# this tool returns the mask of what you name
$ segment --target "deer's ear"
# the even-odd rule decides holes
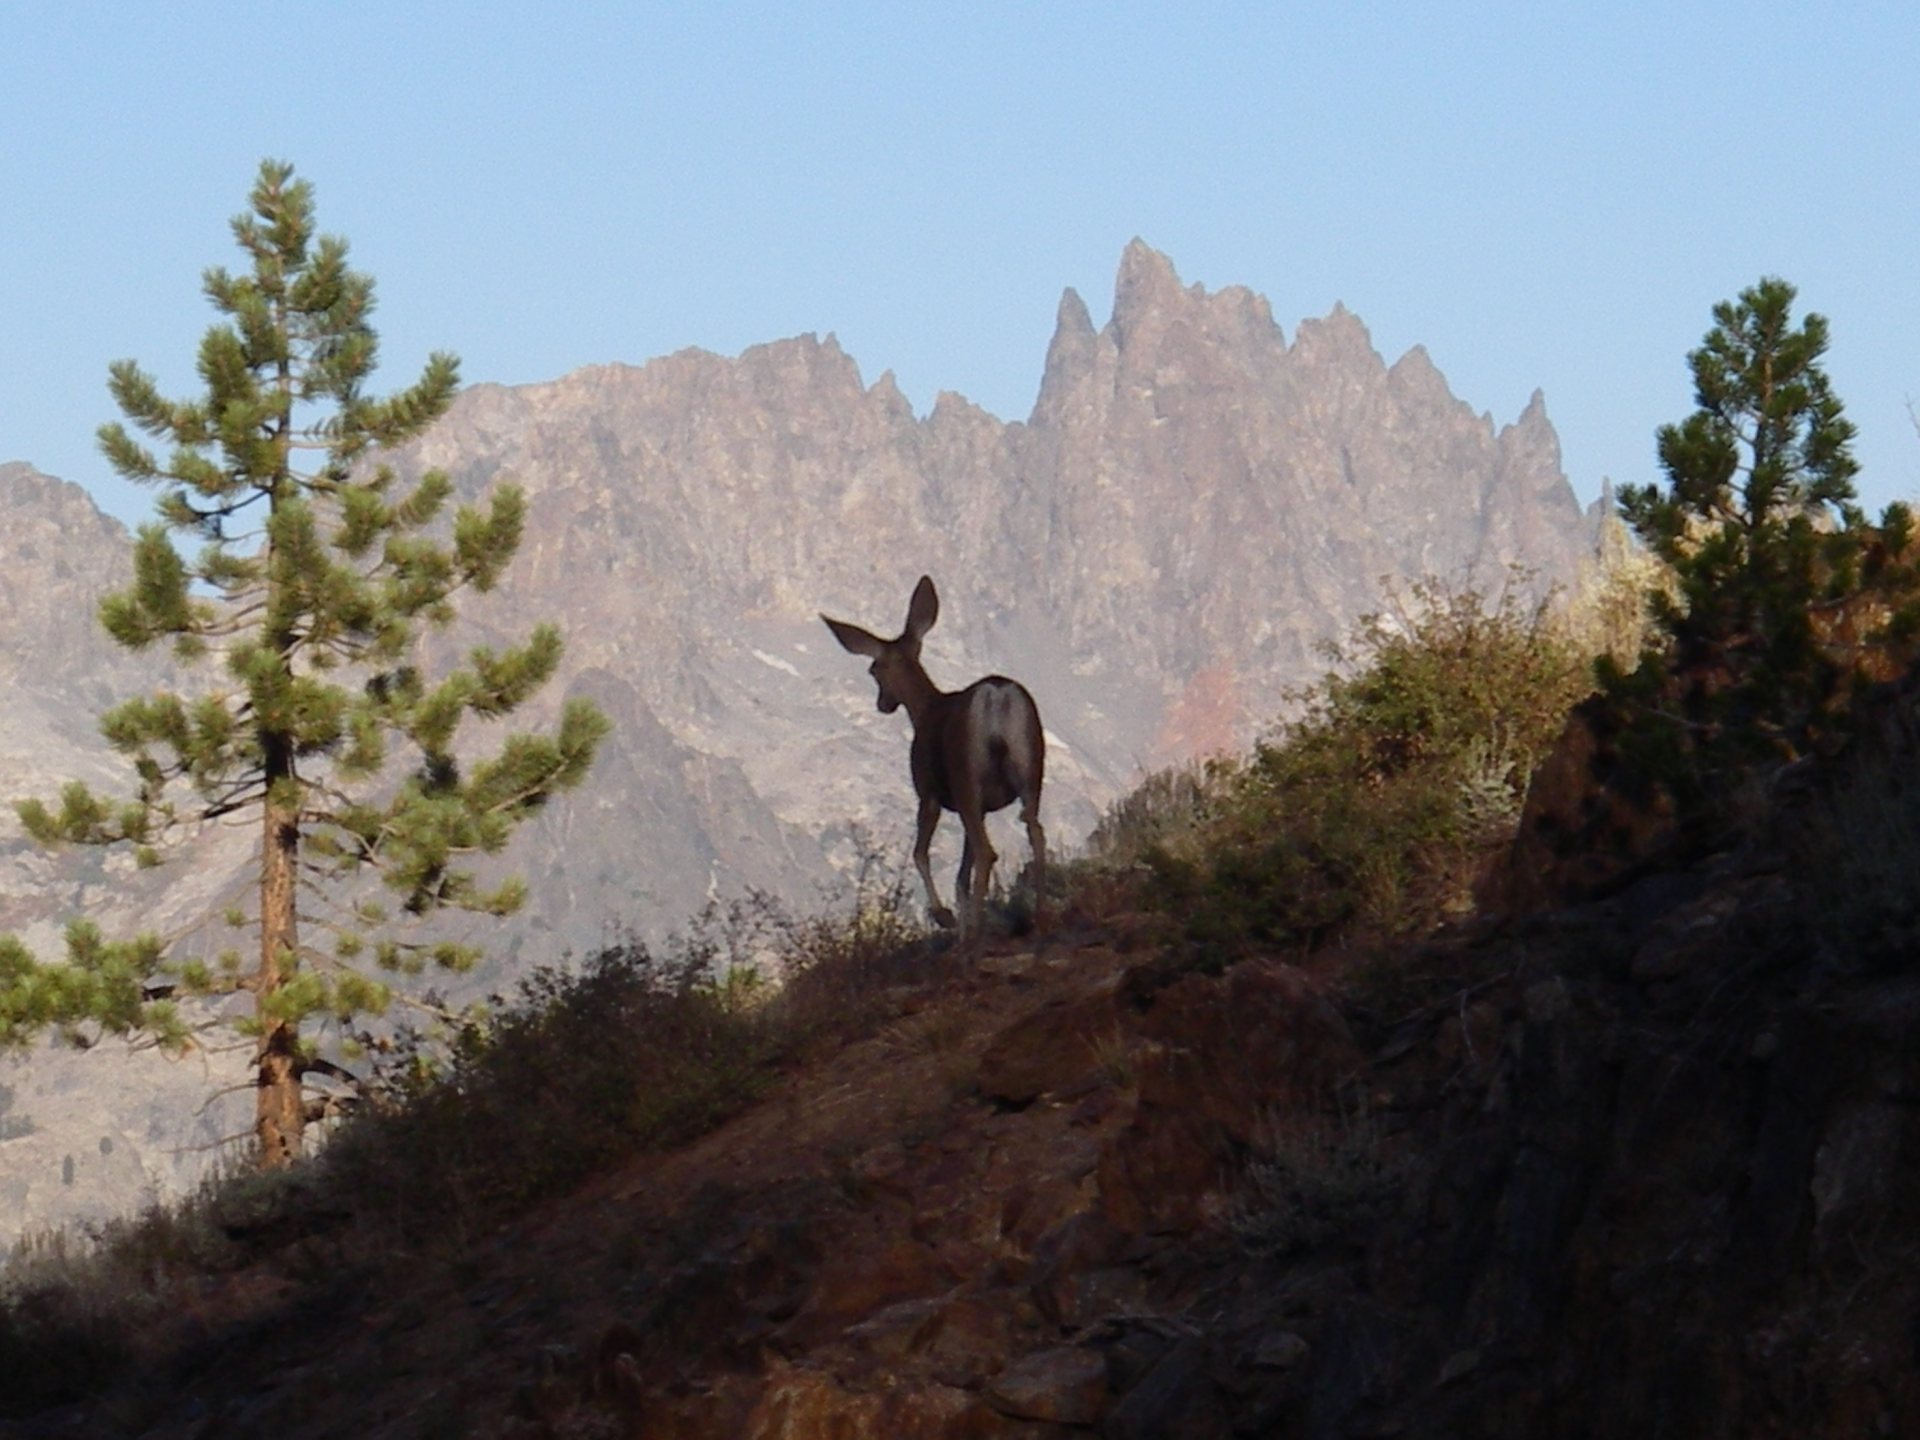
[[[878,658],[885,648],[885,642],[864,629],[855,625],[833,619],[822,614],[821,618],[842,646],[849,652],[871,658]]]
[[[902,638],[918,641],[932,626],[938,617],[939,602],[934,583],[929,576],[922,575],[912,595],[906,627]]]

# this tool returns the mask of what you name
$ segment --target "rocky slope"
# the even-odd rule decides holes
[[[1853,764],[1806,777],[1733,847],[1650,870],[1611,893],[1388,956],[1253,957],[1216,975],[1197,971],[1123,915],[889,991],[890,1022],[793,1076],[779,1094],[689,1147],[646,1158],[450,1258],[382,1264],[380,1284],[303,1291],[273,1265],[214,1283],[176,1333],[187,1345],[155,1380],[22,1426],[21,1435],[630,1437],[887,1440],[1421,1436],[1606,1440],[1905,1435],[1920,1431],[1913,1326],[1920,1309],[1919,1056],[1913,908],[1895,894],[1855,910],[1835,908],[1832,888],[1920,829],[1836,831],[1866,783],[1913,762],[1920,691],[1909,690]]]
[[[949,394],[919,417],[886,374],[870,385],[831,337],[781,340],[729,359],[692,350],[637,366],[594,366],[541,386],[474,386],[400,464],[447,469],[467,495],[515,479],[531,500],[526,545],[501,592],[467,608],[454,644],[520,634],[532,616],[557,620],[569,639],[567,669],[544,706],[577,691],[595,696],[616,723],[592,783],[533,823],[511,856],[533,883],[527,912],[487,937],[496,962],[472,984],[483,990],[531,963],[598,947],[618,925],[657,937],[711,897],[758,886],[801,901],[871,840],[898,855],[910,830],[903,724],[874,712],[868,681],[814,618],[822,610],[884,630],[899,624],[915,577],[934,574],[945,603],[927,650],[933,676],[953,686],[993,669],[1027,680],[1050,732],[1046,818],[1055,843],[1071,844],[1142,769],[1243,743],[1317,667],[1313,647],[1383,600],[1383,584],[1432,574],[1496,585],[1514,561],[1564,581],[1591,550],[1593,526],[1574,501],[1539,397],[1505,428],[1459,402],[1421,349],[1388,366],[1344,308],[1285,337],[1259,296],[1182,286],[1169,260],[1136,241],[1122,257],[1110,321],[1097,330],[1077,294],[1064,295],[1036,406],[1026,422],[1006,423]],[[127,536],[74,489],[14,464],[0,469],[0,501],[11,517],[0,581],[0,777],[6,795],[49,792],[70,775],[113,784],[122,774],[92,736],[98,710],[151,676],[90,626],[99,592],[127,570]],[[206,1162],[203,1144],[242,1128],[218,1113],[181,1128],[209,1077],[137,1058],[130,1069],[41,1055],[2,1072],[28,1136],[0,1143],[0,1234],[59,1215],[126,1208],[143,1185],[170,1191]],[[0,927],[50,942],[60,919],[84,905],[110,923],[184,924],[243,872],[251,837],[227,833],[183,883],[33,853],[0,815]],[[959,846],[948,833],[937,861],[948,884]]]

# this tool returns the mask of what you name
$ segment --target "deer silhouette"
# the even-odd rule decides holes
[[[954,693],[941,690],[930,679],[920,661],[921,640],[938,617],[939,599],[932,579],[923,575],[912,594],[904,631],[894,640],[884,640],[861,627],[820,615],[842,647],[872,660],[869,670],[878,688],[877,709],[889,714],[904,706],[912,723],[911,773],[919,804],[914,860],[925,887],[935,923],[953,928],[956,918],[941,901],[931,871],[928,851],[944,810],[957,812],[965,832],[955,896],[962,910],[961,937],[977,940],[983,929],[985,900],[996,858],[984,817],[1017,801],[1030,843],[1037,918],[1044,890],[1046,847],[1039,811],[1045,756],[1044,734],[1037,706],[1026,687],[1001,675],[989,675]]]

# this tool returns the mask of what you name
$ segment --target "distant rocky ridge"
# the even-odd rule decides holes
[[[525,546],[502,589],[465,607],[458,643],[522,633],[532,616],[560,623],[570,651],[555,693],[590,693],[616,721],[593,780],[516,839],[510,860],[532,883],[528,911],[488,937],[498,961],[479,983],[601,944],[617,926],[659,936],[710,898],[760,886],[804,904],[868,837],[900,856],[911,828],[904,723],[874,712],[870,685],[814,618],[821,610],[890,631],[918,574],[935,575],[945,604],[926,651],[935,680],[956,685],[992,669],[1023,678],[1038,696],[1051,738],[1046,816],[1054,840],[1072,844],[1143,769],[1242,743],[1280,711],[1285,690],[1317,674],[1316,647],[1383,600],[1383,583],[1433,575],[1497,585],[1514,562],[1550,581],[1571,579],[1592,552],[1596,527],[1560,471],[1558,444],[1539,395],[1505,428],[1456,399],[1422,348],[1385,365],[1360,321],[1340,306],[1285,338],[1259,295],[1182,286],[1169,260],[1136,240],[1122,256],[1111,320],[1098,331],[1078,294],[1065,292],[1035,407],[1026,422],[1004,422],[950,393],[919,418],[888,373],[870,385],[832,337],[778,340],[730,359],[690,350],[638,366],[596,365],[543,385],[471,387],[434,431],[396,459],[404,470],[444,467],[468,496],[512,478],[531,502]],[[0,779],[8,795],[49,792],[68,775],[112,783],[122,771],[93,734],[98,710],[154,672],[114,649],[91,621],[99,594],[127,572],[128,535],[76,489],[18,464],[1,466]],[[135,1080],[110,1079],[107,1057],[36,1057],[28,1069],[0,1066],[14,1097],[0,1137],[1,1228],[75,1210],[81,1192],[116,1210],[131,1200],[123,1178],[89,1189],[86,1157],[137,1156],[149,1185],[171,1189],[203,1159],[168,1155],[207,1081],[146,1056]],[[109,921],[177,923],[244,868],[248,836],[224,835],[212,863],[164,891],[103,869],[97,857],[47,857],[28,848],[8,814],[0,818],[0,927],[49,939],[75,905],[105,905]],[[93,1104],[107,1091],[146,1097],[121,1125]],[[193,1121],[197,1143],[221,1134],[217,1115]],[[958,840],[947,834],[941,884],[950,886]]]

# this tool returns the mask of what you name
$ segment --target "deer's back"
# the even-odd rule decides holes
[[[1044,736],[1036,704],[1024,686],[1004,676],[990,675],[957,692],[942,695],[925,725],[916,731],[911,755],[916,787],[935,794],[944,808],[956,811],[957,782],[969,770],[980,777],[984,811],[992,812],[1011,804],[1026,788],[1036,803],[1044,773]]]

